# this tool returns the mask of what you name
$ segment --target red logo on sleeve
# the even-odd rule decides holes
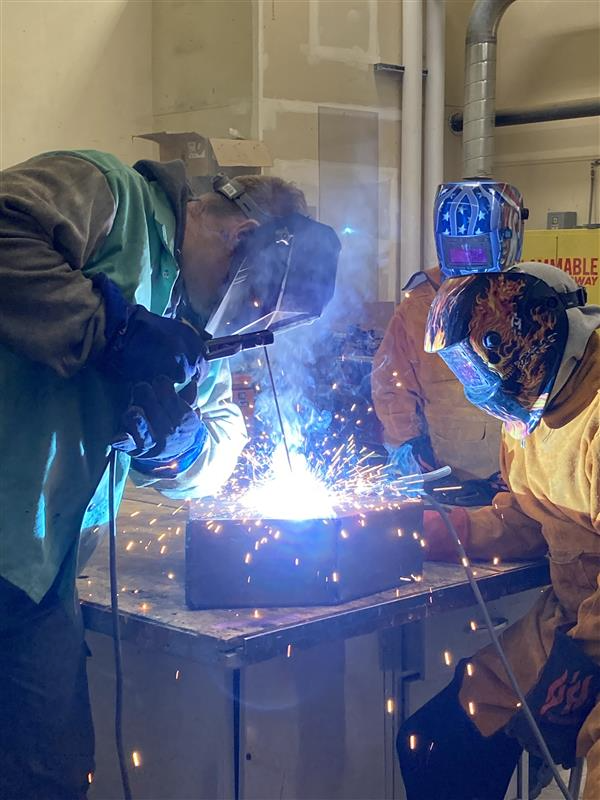
[[[581,672],[577,671],[571,676],[568,675],[568,669],[563,674],[550,684],[544,704],[540,710],[540,716],[546,716],[548,721],[561,724],[571,724],[578,715],[574,714],[590,699],[590,687],[592,676],[588,675],[583,679],[579,678]]]

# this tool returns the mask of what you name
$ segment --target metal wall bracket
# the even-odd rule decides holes
[[[374,72],[377,74],[386,74],[392,76],[402,76],[405,71],[405,66],[382,62],[374,63]],[[422,70],[423,77],[427,77],[428,72],[427,68]]]

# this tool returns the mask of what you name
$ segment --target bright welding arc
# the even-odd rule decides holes
[[[281,413],[272,370],[268,353],[267,346],[263,347],[263,348],[269,376],[272,391],[283,442],[290,471],[293,472],[290,454]]]
[[[551,770],[554,778],[565,800],[573,800],[573,799],[556,766],[547,745],[509,662],[495,630],[485,602],[473,573],[465,550],[450,517],[443,506],[430,495],[423,493],[423,497],[441,516],[456,547],[468,580],[484,618],[485,624],[497,652],[501,660],[513,689],[518,698],[531,730],[540,748],[545,761]]]

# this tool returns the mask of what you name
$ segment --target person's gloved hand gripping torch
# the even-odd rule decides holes
[[[115,283],[102,273],[93,278],[94,285],[103,297],[106,314],[106,345],[95,366],[114,380],[130,382],[133,386],[129,405],[121,420],[122,436],[112,444],[114,448],[129,453],[135,461],[137,471],[170,477],[184,470],[193,463],[203,448],[208,431],[194,407],[198,385],[206,376],[208,369],[203,336],[186,323],[154,314],[142,306],[128,303]],[[179,394],[175,389],[174,384],[186,384]]]
[[[165,375],[174,383],[183,384],[192,379],[201,382],[208,370],[205,354],[204,341],[200,333],[186,323],[150,312],[143,306],[130,303],[124,298],[118,286],[103,273],[93,277],[92,282],[103,298],[106,316],[105,331],[106,345],[95,365],[114,379],[132,382],[151,381],[159,375]]]

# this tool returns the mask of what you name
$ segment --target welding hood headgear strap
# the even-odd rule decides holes
[[[221,195],[235,204],[241,210],[244,215],[250,219],[254,219],[261,223],[264,223],[272,219],[272,216],[262,209],[253,199],[240,182],[233,178],[230,178],[222,173],[220,173],[212,178],[212,185],[213,191]]]

